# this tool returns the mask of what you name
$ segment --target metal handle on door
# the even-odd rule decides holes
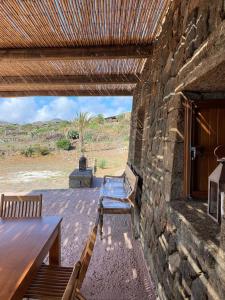
[[[196,147],[193,147],[192,145],[191,150],[191,160],[195,160],[196,158],[197,152]]]

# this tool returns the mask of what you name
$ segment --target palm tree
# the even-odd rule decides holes
[[[80,150],[82,155],[84,155],[85,148],[84,147],[84,137],[85,131],[88,126],[92,120],[93,119],[88,112],[80,112],[77,116],[75,120],[76,125],[77,124],[79,132]]]

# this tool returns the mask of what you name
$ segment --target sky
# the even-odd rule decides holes
[[[132,97],[123,96],[97,97],[74,97],[35,97],[13,98],[0,98],[0,121],[23,124],[41,121],[48,121],[54,119],[73,120],[78,112],[87,112],[93,115],[102,114],[107,117],[108,116],[117,115],[122,113],[131,111],[132,101]]]

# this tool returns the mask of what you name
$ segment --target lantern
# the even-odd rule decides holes
[[[223,156],[219,158],[218,153],[219,155],[219,151],[221,151],[223,147],[219,146],[215,148],[214,153],[216,157],[219,164],[216,168],[210,175],[208,181],[208,215],[214,220],[219,223],[221,222],[221,215],[224,215],[224,203],[225,181],[225,157]]]

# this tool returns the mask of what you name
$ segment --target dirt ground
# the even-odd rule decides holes
[[[32,189],[61,189],[68,188],[68,176],[77,166],[78,160],[77,151],[61,151],[45,156],[27,158],[20,155],[16,156],[9,156],[5,158],[0,158],[0,193],[13,192],[11,193],[26,191]],[[96,151],[86,152],[90,166],[96,159],[97,169],[95,176],[97,177],[101,177],[106,174],[111,175],[118,175],[123,172],[127,159],[127,149],[119,149]],[[102,169],[98,166],[103,159],[106,165],[104,169]]]

